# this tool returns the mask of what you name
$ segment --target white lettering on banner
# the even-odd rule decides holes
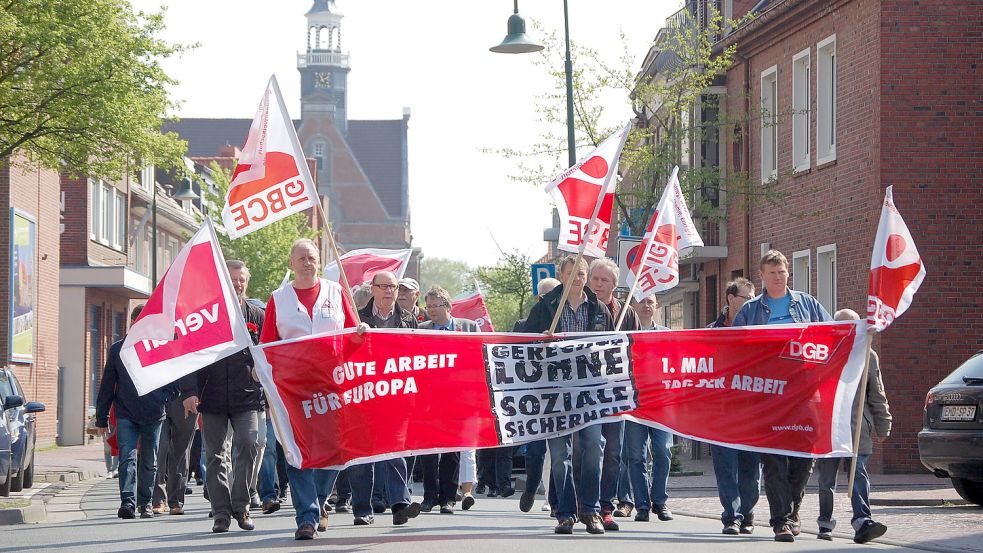
[[[218,316],[219,304],[215,303],[209,308],[203,308],[196,312],[192,312],[183,319],[179,319],[175,321],[175,340],[179,333],[181,337],[187,336],[190,332],[195,332],[201,329],[206,321],[211,324],[218,322]],[[170,340],[142,340],[141,343],[146,351],[150,351],[170,342]]]
[[[789,356],[796,357],[812,361],[825,361],[829,356],[829,347],[823,344],[805,343],[794,341],[789,342]]]
[[[885,327],[890,326],[896,318],[896,314],[895,309],[883,303],[880,298],[873,296],[868,296],[868,302],[867,319],[869,324]]]
[[[568,226],[569,232],[565,240],[569,246],[578,246],[585,241],[585,235],[587,231],[590,220],[570,215],[568,221]],[[594,224],[589,238],[587,241],[588,246],[592,246],[602,250],[606,250],[609,239],[610,229],[610,225],[598,219]]]
[[[358,404],[378,398],[395,395],[405,395],[419,393],[414,377],[408,377],[404,379],[395,379],[365,382],[344,391],[340,394],[331,392],[326,394],[322,392],[313,393],[311,400],[305,400],[300,403],[306,418],[311,419],[315,414],[321,415],[338,410],[347,405]]]
[[[484,352],[498,433],[504,443],[511,443],[518,438],[530,436],[540,439],[570,431],[608,416],[637,408],[637,393],[633,384],[631,369],[630,342],[625,334],[612,334],[605,336],[520,344],[484,344]]]
[[[298,206],[309,200],[303,180],[295,177],[272,186],[234,206],[230,206],[234,225],[236,231],[241,231],[256,223],[263,223],[270,215],[279,213],[290,207]]]

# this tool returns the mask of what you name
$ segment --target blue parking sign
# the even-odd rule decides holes
[[[555,264],[549,263],[543,263],[539,264],[532,264],[531,267],[533,296],[537,295],[538,285],[540,281],[546,278],[556,278],[556,268]]]

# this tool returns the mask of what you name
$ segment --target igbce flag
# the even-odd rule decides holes
[[[886,192],[873,249],[869,281],[867,322],[874,331],[881,332],[908,309],[915,293],[926,276],[926,270],[909,231],[905,223],[893,202],[893,186],[888,186]]]
[[[382,271],[392,271],[398,279],[402,278],[405,272],[412,254],[412,249],[393,250],[387,249],[360,249],[348,252],[341,256],[341,259],[349,285],[353,287],[371,281],[375,274]],[[333,261],[325,267],[324,274],[325,278],[341,283],[337,262]]]
[[[350,330],[253,347],[258,373],[271,402],[277,436],[291,464],[297,467],[335,467],[412,455],[523,443],[568,433],[621,416],[686,437],[758,451],[817,457],[849,456],[852,447],[850,406],[857,391],[867,347],[863,321],[737,328],[546,336],[522,334],[461,333],[386,329],[370,331],[361,337]]]
[[[463,298],[452,300],[450,308],[452,317],[470,319],[476,322],[480,332],[494,332],[494,328],[483,297],[479,289]]]
[[[690,248],[704,245],[693,223],[678,180],[678,166],[674,168],[656,210],[648,224],[643,240],[644,254],[638,255],[627,277],[628,286],[632,286],[637,274],[638,284],[634,285],[634,297],[639,301],[652,294],[670,289],[676,286],[679,281],[678,261],[680,253]]]
[[[293,214],[315,206],[319,201],[316,189],[293,125],[284,105],[275,76],[271,77],[253,121],[226,195],[226,203],[222,212],[223,222],[231,238],[238,238]]]
[[[252,343],[211,222],[206,218],[202,227],[177,255],[127,334],[121,349],[121,358],[139,394],[143,395],[247,347]]]
[[[546,191],[554,201],[560,217],[560,232],[558,248],[563,251],[577,253],[581,251],[592,257],[601,257],[605,255],[608,243],[614,199],[618,161],[630,129],[630,124],[603,141],[596,149],[560,175],[546,187]]]

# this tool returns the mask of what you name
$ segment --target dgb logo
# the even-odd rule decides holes
[[[807,342],[789,341],[788,352],[789,357],[803,359],[815,362],[825,362],[829,357],[829,346],[822,344],[818,344]]]

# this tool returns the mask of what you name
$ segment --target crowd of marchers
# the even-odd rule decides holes
[[[515,496],[512,473],[516,447],[503,447],[384,460],[336,470],[295,468],[285,461],[250,352],[245,349],[144,396],[139,396],[120,358],[121,341],[110,346],[97,398],[96,427],[115,437],[116,448],[107,454],[107,470],[118,471],[120,495],[119,519],[152,518],[158,515],[183,515],[193,473],[210,504],[211,532],[228,532],[233,520],[242,531],[256,528],[252,513],[275,514],[288,497],[296,520],[295,540],[311,539],[327,529],[329,513],[351,513],[354,526],[374,525],[375,516],[390,511],[393,525],[404,525],[424,511],[448,515],[473,509],[479,496]],[[592,535],[619,530],[619,521],[671,521],[669,484],[673,437],[669,432],[630,421],[621,420],[584,427],[572,434],[524,444],[525,483],[517,501],[520,512],[531,512],[543,487],[546,499],[540,508],[554,518],[556,534],[571,534],[579,522]],[[339,284],[321,277],[319,249],[311,240],[299,239],[289,251],[289,266],[295,278],[274,291],[265,304],[247,299],[250,270],[241,260],[226,262],[253,343],[270,342],[356,326],[361,334],[372,328],[428,329],[451,332],[478,332],[475,321],[451,316],[451,295],[438,285],[423,294],[416,280],[381,271],[352,291],[353,307]],[[818,538],[831,540],[834,528],[833,499],[841,460],[766,454],[714,445],[710,447],[722,511],[723,534],[736,536],[754,533],[755,510],[763,486],[769,509],[768,523],[777,542],[793,542],[803,526],[798,512],[811,472],[818,471],[820,516],[817,521]],[[517,322],[511,331],[527,333],[669,330],[655,322],[659,303],[655,295],[624,303],[614,296],[619,279],[619,266],[607,258],[588,261],[573,255],[558,262],[558,278],[539,281],[538,299],[527,318]],[[726,286],[726,306],[711,327],[801,323],[860,318],[847,308],[831,316],[814,297],[788,288],[789,266],[784,254],[771,250],[760,259],[760,294],[750,280],[737,278]],[[871,518],[867,465],[873,446],[890,435],[891,419],[875,353],[871,352],[852,501],[853,541],[863,544],[884,534],[887,527]],[[415,502],[410,487],[415,474],[422,476],[422,501]]]

